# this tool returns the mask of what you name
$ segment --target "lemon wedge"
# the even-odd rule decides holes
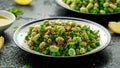
[[[16,3],[20,5],[28,5],[33,1],[31,0],[14,0],[15,2]]]
[[[0,39],[0,51],[4,45],[4,40],[5,40],[3,36],[1,36]]]
[[[120,22],[112,22],[112,21],[108,23],[108,27],[114,32],[118,34],[120,34]]]

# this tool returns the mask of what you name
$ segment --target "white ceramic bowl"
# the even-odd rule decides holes
[[[24,25],[19,27],[15,32],[13,36],[13,38],[14,42],[18,45],[17,46],[24,50],[33,54],[40,55],[40,56],[53,57],[65,58],[66,57],[74,57],[83,56],[95,53],[102,50],[109,45],[109,44],[111,40],[111,36],[109,32],[106,28],[101,25],[96,23],[97,22],[93,22],[85,19],[80,18],[68,17],[55,17],[51,18],[47,18],[35,21],[25,24]],[[60,57],[62,56],[55,56],[45,55],[41,53],[31,50],[27,44],[25,42],[25,38],[27,31],[28,30],[30,26],[34,25],[38,25],[42,24],[42,21],[47,20],[51,21],[55,21],[59,19],[61,19],[61,21],[68,20],[73,20],[77,22],[78,24],[85,25],[90,25],[90,28],[94,30],[99,30],[100,31],[99,35],[100,33],[100,41],[101,45],[98,47],[89,52],[86,53],[82,55],[70,56]]]
[[[10,12],[6,10],[0,10],[0,16],[6,17],[6,18],[10,19],[10,22],[4,25],[0,25],[0,34],[9,27],[10,27],[10,26],[16,19],[15,15]]]

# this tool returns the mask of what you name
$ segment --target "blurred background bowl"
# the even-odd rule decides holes
[[[106,27],[108,26],[108,23],[109,21],[119,21],[120,20],[120,17],[119,16],[120,16],[120,12],[106,13],[105,14],[99,14],[97,13],[97,14],[92,14],[92,13],[83,13],[83,12],[81,12],[71,9],[69,6],[63,2],[63,0],[56,0],[56,2],[58,5],[61,6],[66,12],[62,11],[61,12],[63,12],[63,14],[65,14],[71,17],[85,18],[84,19],[87,19],[96,22]],[[60,10],[59,11],[60,11]]]
[[[2,19],[2,17],[10,20],[9,23],[4,24],[3,23],[5,22],[0,22],[0,24],[2,24],[4,25],[0,25],[0,34],[8,28],[10,27],[10,26],[16,19],[15,15],[6,10],[0,10],[0,19]]]

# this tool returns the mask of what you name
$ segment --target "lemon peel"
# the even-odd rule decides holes
[[[0,50],[3,48],[4,44],[4,40],[5,40],[3,36],[0,36]]]
[[[108,23],[108,27],[115,33],[120,34],[120,22],[116,22],[112,21]]]
[[[14,2],[20,5],[28,5],[33,1],[31,0],[14,0]]]

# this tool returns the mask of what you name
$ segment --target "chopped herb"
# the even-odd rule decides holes
[[[23,10],[22,12],[19,8],[9,8],[8,11],[12,13],[17,17],[18,15],[22,15],[23,14]]]
[[[16,30],[20,27],[17,26],[12,27],[15,29],[13,30]]]

